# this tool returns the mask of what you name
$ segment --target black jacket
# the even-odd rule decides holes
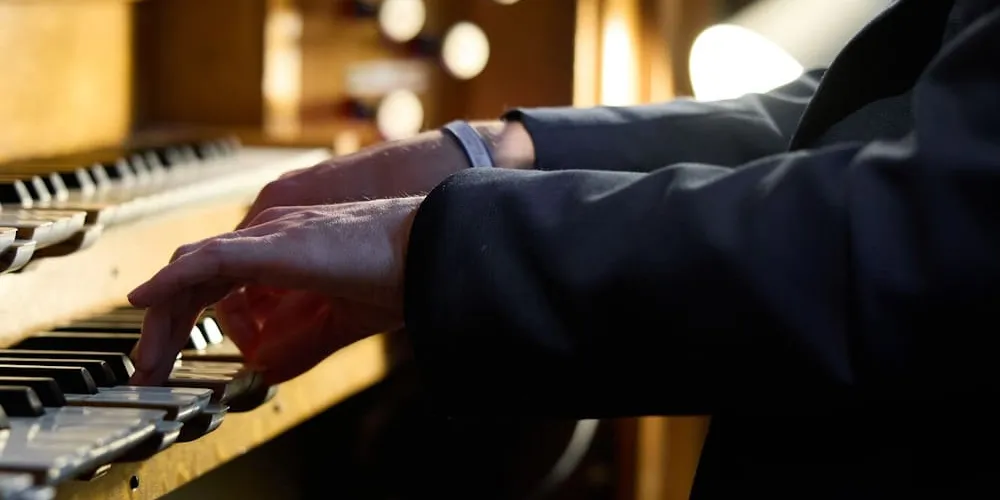
[[[623,108],[517,110],[508,117],[522,120],[536,143],[538,171],[468,170],[450,177],[428,196],[415,219],[407,260],[407,323],[425,379],[439,409],[452,416],[497,414],[587,417],[662,414],[710,414],[714,416],[695,485],[694,498],[904,498],[908,496],[996,497],[999,434],[990,412],[1000,384],[997,329],[1000,312],[1000,0],[901,0],[860,32],[825,73],[812,73],[777,91],[719,103],[678,102]]]

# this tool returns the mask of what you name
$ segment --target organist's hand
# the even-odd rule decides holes
[[[179,248],[171,262],[128,296],[133,305],[147,309],[141,339],[132,355],[137,369],[134,384],[159,384],[166,378],[195,321],[204,308],[217,302],[225,328],[244,354],[246,364],[263,372],[272,383],[286,380],[304,372],[336,350],[371,335],[401,327],[403,319],[403,269],[410,228],[422,196],[345,204],[276,208],[263,211],[247,227]]]
[[[332,159],[309,168],[292,171],[269,183],[259,193],[242,221],[237,225],[236,229],[246,228],[263,211],[273,207],[335,204],[413,195],[428,192],[450,174],[468,167],[467,161],[457,147],[438,133],[429,133],[406,140],[386,143],[349,155]]]
[[[436,131],[430,131],[409,139],[385,143],[308,168],[287,173],[264,187],[258,195],[238,229],[246,227],[261,212],[271,207],[316,205],[415,195],[429,192],[449,175],[469,167],[469,163],[464,153],[454,141]],[[534,144],[523,124],[512,122],[486,122],[477,124],[478,131],[493,145],[492,154],[497,166],[503,168],[531,168],[534,161]]]

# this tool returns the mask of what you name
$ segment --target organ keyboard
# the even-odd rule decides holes
[[[287,171],[311,166],[330,157],[325,149],[244,146],[231,139],[202,141],[172,141],[134,145],[73,156],[17,162],[0,166],[0,315],[0,422],[0,498],[129,498],[155,498],[220,465],[377,380],[385,372],[381,338],[376,337],[337,354],[312,371],[278,388],[266,386],[258,375],[242,367],[242,357],[209,310],[198,321],[163,387],[138,387],[127,385],[134,368],[128,356],[139,336],[143,312],[121,306],[125,293],[161,266],[177,246],[233,228],[261,186]]]

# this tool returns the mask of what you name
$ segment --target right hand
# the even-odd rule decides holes
[[[468,161],[459,146],[436,130],[419,135],[411,139],[381,144],[354,154],[329,160],[313,167],[289,172],[264,187],[236,229],[243,229],[261,212],[271,207],[333,204],[425,194],[450,175],[468,167]],[[479,130],[494,146],[493,154],[498,166],[506,168],[523,168],[531,165],[534,159],[533,143],[525,128],[518,122],[496,123],[480,124]]]
[[[273,207],[325,205],[398,197],[427,192],[449,175],[466,167],[464,158],[455,146],[443,144],[446,138],[435,132],[421,135],[409,140],[382,144],[353,154],[335,158],[311,167],[288,172],[266,185],[259,193],[245,216],[235,229],[244,229],[263,211]]]

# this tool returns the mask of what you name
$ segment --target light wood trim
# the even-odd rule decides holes
[[[648,417],[639,419],[636,428],[635,470],[633,498],[637,500],[687,500],[690,495],[710,421],[709,417],[695,416],[685,417]]]
[[[689,67],[689,56],[691,48],[697,36],[705,29],[715,22],[720,14],[720,9],[716,2],[710,2],[702,0],[657,0],[662,14],[661,35],[666,34],[665,43],[670,47],[673,89],[676,96],[693,96],[693,91],[690,80]]]
[[[648,417],[638,419],[636,430],[637,434],[635,455],[636,455],[634,499],[655,500],[666,499],[666,477],[668,473],[668,433],[669,419],[661,417]]]
[[[602,0],[577,0],[576,11],[576,27],[574,47],[574,76],[573,105],[579,107],[587,107],[597,105],[599,100],[601,45],[601,8]]]
[[[643,61],[641,61],[641,41],[642,35],[640,17],[640,0],[603,0],[601,16],[600,71],[600,87],[599,92],[601,104],[612,105],[625,105],[638,104],[641,100],[640,92]]]
[[[642,0],[642,7],[640,46],[642,62],[641,67],[640,95],[643,102],[661,102],[669,100],[676,96],[674,76],[676,64],[685,60],[680,54],[675,54],[671,42],[671,23],[681,15],[678,2],[671,0]]]
[[[280,386],[277,394],[271,402],[251,412],[227,415],[219,428],[211,434],[189,443],[176,444],[145,462],[130,464],[115,464],[107,475],[90,482],[69,483],[60,487],[57,498],[61,500],[91,499],[120,500],[137,500],[158,498],[234,459],[350,396],[375,383],[385,375],[387,367],[384,356],[384,337],[376,336],[355,344],[335,354],[307,373]],[[133,491],[130,487],[130,480],[134,475],[139,481],[139,488]]]
[[[175,249],[181,245],[232,229],[246,211],[247,200],[219,201],[170,212],[135,223],[106,230],[95,245],[88,249],[66,256],[37,260],[19,273],[0,276],[0,345],[11,345],[30,334],[70,320],[97,313],[124,304],[127,293],[158,271],[169,259]]]

